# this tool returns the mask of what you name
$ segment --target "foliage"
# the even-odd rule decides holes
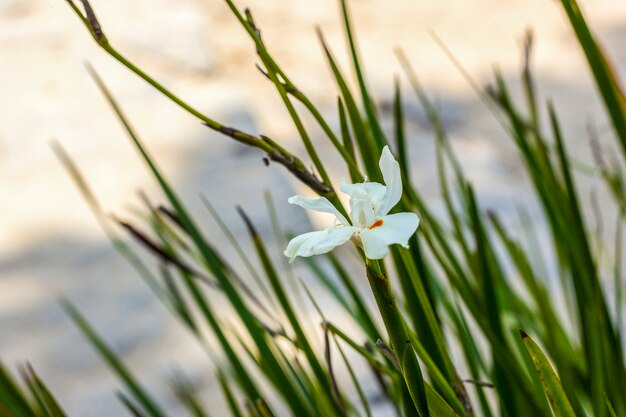
[[[437,109],[417,79],[405,55],[398,53],[407,78],[435,131],[437,173],[446,216],[438,216],[411,182],[409,147],[404,131],[405,115],[399,82],[395,84],[394,131],[386,132],[367,84],[345,0],[339,2],[358,91],[353,91],[320,32],[320,39],[338,90],[337,117],[341,131],[333,131],[329,122],[273,58],[249,9],[242,12],[229,0],[224,0],[255,46],[265,76],[274,86],[299,133],[314,170],[271,137],[250,134],[222,124],[201,113],[137,67],[110,44],[88,1],[82,0],[85,13],[72,1],[67,1],[101,48],[209,128],[262,152],[345,213],[316,147],[294,103],[300,102],[338,152],[352,181],[381,180],[376,160],[384,146],[391,145],[399,159],[406,191],[396,210],[417,212],[422,221],[409,249],[394,247],[386,262],[366,260],[360,251],[362,267],[357,270],[333,254],[307,259],[306,265],[341,309],[360,327],[346,331],[319,310],[325,344],[323,353],[313,343],[315,329],[308,328],[292,292],[286,288],[290,273],[288,265],[274,263],[264,240],[242,210],[260,267],[240,247],[207,200],[207,209],[228,235],[256,283],[251,289],[202,232],[96,72],[90,72],[162,190],[166,202],[156,207],[148,203],[138,224],[121,223],[122,227],[159,260],[159,276],[142,263],[106,217],[73,163],[59,146],[54,147],[118,249],[129,259],[171,312],[205,347],[209,338],[220,346],[216,375],[231,415],[265,417],[288,413],[295,416],[372,416],[372,402],[363,389],[363,374],[353,371],[366,365],[385,398],[401,416],[626,416],[626,367],[624,354],[621,250],[621,236],[626,210],[623,163],[626,156],[626,105],[616,76],[574,0],[560,1],[586,57],[615,132],[617,163],[605,164],[599,144],[594,144],[597,168],[617,213],[614,249],[594,240],[577,185],[577,168],[570,158],[554,105],[539,103],[529,64],[531,40],[527,38],[526,60],[520,79],[526,102],[517,103],[503,77],[497,71],[489,89],[477,91],[495,113],[515,145],[548,229],[545,237],[532,226],[526,230],[530,242],[549,237],[548,253],[538,253],[494,212],[485,213],[454,152]],[[133,416],[162,416],[165,412],[68,301],[69,315],[124,384],[125,391],[118,396]],[[63,413],[33,370],[28,373],[29,398],[0,367],[0,414],[58,416]],[[199,400],[182,384],[178,397],[192,416],[209,416]],[[213,303],[216,291],[224,296],[236,316],[224,318]],[[554,259],[559,278],[549,286],[543,264]],[[372,306],[359,289],[366,276],[377,304]],[[337,384],[337,369],[345,369],[352,387]],[[553,295],[556,290],[565,301],[566,316]],[[612,255],[610,268],[601,259],[601,250]],[[289,235],[275,225],[281,240]],[[546,116],[547,130],[539,121]]]

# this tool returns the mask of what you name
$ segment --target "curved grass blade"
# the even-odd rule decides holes
[[[180,372],[175,372],[172,384],[172,388],[176,397],[186,408],[191,416],[196,417],[209,417],[209,413],[208,413],[198,397],[196,387],[185,375]]]
[[[41,414],[35,412],[35,409],[25,394],[8,371],[0,361],[0,415],[12,417],[25,417],[38,416]]]
[[[527,335],[524,331],[520,329],[520,335],[525,346],[533,361],[537,373],[540,379],[545,394],[549,402],[553,412],[556,417],[577,417],[563,389],[559,379],[544,353],[534,340]]]
[[[115,354],[99,336],[83,317],[77,309],[68,300],[62,300],[62,306],[70,317],[79,328],[84,336],[89,340],[92,345],[124,384],[128,390],[132,393],[134,399],[145,411],[148,416],[157,417],[167,417],[161,408],[147,392],[141,386],[136,379]]]
[[[411,398],[420,417],[430,417],[427,397],[425,392],[423,376],[415,351],[409,339],[402,316],[396,304],[388,276],[382,270],[378,261],[368,260],[366,269],[368,279],[389,336],[392,348],[398,360],[403,378]]]
[[[325,195],[331,199],[336,199],[336,195],[330,186],[316,177],[314,173],[308,170],[301,160],[273,141],[263,136],[256,136],[222,124],[204,114],[177,96],[117,51],[109,42],[102,29],[88,0],[81,0],[85,10],[85,16],[72,0],[65,1],[89,31],[98,45],[116,60],[190,114],[201,120],[204,125],[239,142],[259,149],[265,152],[269,159],[282,165],[294,175],[321,195]],[[233,11],[241,18],[240,13],[233,7]],[[244,23],[244,28],[251,30],[250,26]]]
[[[623,92],[615,72],[605,54],[601,46],[596,40],[594,35],[588,26],[584,16],[581,11],[576,0],[561,0],[562,6],[578,39],[580,45],[584,52],[593,75],[596,82],[597,88],[602,96],[606,109],[611,119],[624,155],[626,155],[626,103]]]
[[[614,408],[611,403],[608,397],[605,392],[605,400],[609,414],[610,417],[617,417],[617,415]]]
[[[262,369],[274,386],[279,388],[281,394],[295,414],[305,416],[311,415],[311,407],[303,402],[302,398],[288,382],[289,378],[284,368],[272,350],[267,338],[265,330],[255,316],[235,285],[230,279],[218,255],[207,241],[202,230],[198,227],[185,206],[160,170],[125,116],[116,101],[100,78],[92,71],[92,75],[101,91],[125,128],[131,140],[161,188],[182,226],[195,246],[202,260],[203,266],[212,273],[219,283],[222,290],[238,315],[257,348],[259,355],[263,357]],[[219,327],[216,323],[211,326],[215,329]],[[252,398],[260,397],[257,395]]]
[[[430,385],[431,384],[426,383],[425,386],[426,391],[426,395],[428,399],[429,409],[432,415],[438,417],[460,417],[460,415],[456,413]]]
[[[166,301],[168,300],[167,294],[151,271],[134,252],[127,243],[122,240],[109,222],[93,192],[81,173],[79,169],[72,159],[64,149],[58,142],[52,142],[50,145],[53,151],[76,185],[99,224],[115,248],[131,265],[160,299]]]
[[[118,392],[116,395],[120,401],[128,411],[134,417],[148,417],[142,410],[135,402],[122,392]]]
[[[242,412],[229,384],[227,379],[222,371],[218,371],[217,376],[220,386],[225,397],[232,417],[244,417],[244,414]]]
[[[380,182],[382,177],[377,165],[378,161],[378,146],[364,122],[355,100],[346,81],[339,68],[329,48],[324,39],[322,32],[318,29],[318,37],[328,61],[332,72],[342,96],[344,105],[353,130],[353,137],[357,143],[366,173],[371,180]]]
[[[31,365],[27,363],[22,370],[23,379],[25,380],[31,392],[43,411],[43,414],[48,417],[66,417],[67,415],[47,387],[39,377]]]
[[[340,5],[343,21],[345,31],[348,42],[354,69],[358,82],[366,115],[378,148],[375,153],[378,154],[380,149],[388,143],[379,122],[379,117],[376,112],[376,110],[368,90],[363,71],[360,62],[358,50],[353,32],[350,16],[346,0],[340,0]]]
[[[310,365],[318,381],[326,392],[333,392],[326,372],[321,365],[301,325],[292,303],[282,284],[275,267],[268,254],[260,235],[257,232],[249,218],[239,206],[237,209],[247,227],[261,263],[273,291],[295,334],[298,345],[305,354]],[[341,414],[341,405],[336,401],[331,401],[331,406],[336,407],[335,411]]]
[[[354,386],[356,390],[364,411],[367,417],[372,417],[371,409],[369,403],[365,394],[359,382],[355,372],[348,358],[340,344],[339,344],[337,339],[333,334],[333,340],[338,350],[347,369]]]

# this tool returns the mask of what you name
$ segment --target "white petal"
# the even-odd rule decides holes
[[[350,205],[351,211],[350,215],[352,219],[354,226],[361,228],[365,228],[371,224],[375,221],[375,217],[374,206],[370,200],[366,195],[365,198],[358,198],[352,197],[350,200]]]
[[[408,240],[415,232],[419,224],[419,219],[415,213],[405,212],[382,217],[379,221],[383,221],[381,225],[370,229],[366,229],[361,232],[361,239],[366,256],[371,259],[382,259],[388,252],[388,246],[392,244],[399,244],[408,248]]]
[[[289,203],[305,208],[320,212],[330,213],[335,215],[340,222],[345,226],[349,226],[350,225],[346,218],[345,218],[329,200],[324,197],[319,198],[315,199],[309,199],[299,195],[297,195],[288,199]]]
[[[290,260],[290,264],[298,256],[307,257],[326,253],[338,246],[346,242],[355,233],[356,228],[350,226],[348,227],[341,227],[320,231],[316,231],[303,234],[296,237],[290,241],[284,253]]]
[[[347,194],[351,197],[355,197],[364,193],[367,194],[372,203],[378,206],[386,194],[386,187],[379,183],[374,182],[370,182],[350,184],[342,182],[340,186],[340,191]]]
[[[379,164],[384,180],[386,187],[386,193],[381,204],[377,207],[376,214],[380,216],[384,216],[400,201],[402,194],[402,183],[400,169],[399,165],[389,150],[388,146],[385,146],[380,157]]]
[[[360,236],[362,245],[365,253],[365,256],[370,259],[381,259],[385,257],[388,253],[388,246],[383,239],[381,239],[378,235],[374,234],[369,230],[366,229],[362,231]]]

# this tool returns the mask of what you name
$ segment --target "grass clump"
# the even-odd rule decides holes
[[[297,108],[310,114],[345,164],[345,171],[354,184],[369,180],[393,189],[379,156],[390,146],[398,160],[398,179],[403,187],[392,213],[417,213],[421,221],[418,232],[408,238],[408,248],[392,245],[386,258],[370,257],[365,236],[376,224],[365,224],[353,238],[361,268],[330,253],[303,260],[333,300],[359,327],[347,331],[324,314],[304,284],[305,293],[319,311],[321,328],[311,330],[287,286],[290,267],[272,261],[271,250],[241,209],[256,254],[245,254],[207,200],[209,210],[228,235],[256,283],[254,288],[231,267],[192,217],[100,77],[90,68],[90,72],[163,192],[163,202],[155,207],[147,202],[144,215],[136,222],[119,222],[123,229],[154,255],[160,266],[158,274],[142,263],[101,209],[75,165],[58,145],[55,150],[76,181],[114,244],[133,264],[175,317],[206,347],[208,338],[217,342],[221,359],[215,362],[217,377],[231,416],[373,416],[373,401],[363,388],[364,373],[354,371],[365,363],[371,379],[398,416],[626,416],[626,372],[623,330],[623,290],[621,233],[625,218],[624,162],[626,155],[626,105],[616,76],[574,0],[560,1],[586,57],[613,128],[616,142],[615,163],[608,166],[598,145],[594,147],[597,169],[609,196],[606,202],[617,214],[615,247],[610,251],[612,263],[607,269],[589,226],[571,158],[554,105],[539,102],[529,62],[531,39],[527,38],[524,64],[520,79],[525,101],[518,104],[501,74],[495,71],[492,84],[481,95],[511,138],[540,207],[550,243],[542,260],[493,212],[485,213],[450,143],[438,111],[412,71],[409,59],[397,52],[406,76],[433,129],[436,148],[437,175],[445,210],[439,216],[411,183],[411,170],[400,81],[394,85],[393,130],[386,131],[365,78],[346,1],[339,1],[357,89],[353,91],[320,32],[319,38],[336,84],[339,132],[275,61],[250,10],[239,10],[231,0],[224,0],[254,45],[263,75],[273,84],[297,130],[313,169],[272,137],[251,134],[224,125],[192,107],[126,58],[111,45],[88,0],[82,0],[82,8],[72,0],[67,2],[103,50],[208,127],[264,153],[268,160],[280,165],[325,200],[347,222],[342,227],[356,226],[355,207],[345,208],[319,154]],[[69,301],[65,303],[67,312],[125,386],[119,398],[133,416],[166,416],[158,401],[152,398]],[[30,393],[24,393],[2,367],[0,374],[0,411],[11,416],[63,416],[51,394],[31,369],[24,374]],[[192,416],[211,415],[183,379],[175,393]],[[213,301],[215,291],[223,295],[235,315],[227,318],[220,314]],[[559,279],[549,287],[542,264],[553,259]],[[376,305],[369,304],[359,285],[367,278]],[[551,291],[560,292],[570,316],[563,315]],[[324,336],[323,350],[316,346],[311,333],[318,331]],[[351,386],[338,383],[338,369],[344,369]],[[305,255],[327,251],[313,245]],[[275,224],[280,240],[288,236]],[[534,228],[527,233],[536,240]]]

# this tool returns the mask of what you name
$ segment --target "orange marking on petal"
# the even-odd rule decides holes
[[[377,219],[373,224],[368,227],[369,230],[382,226],[383,224],[384,223],[382,219]]]

